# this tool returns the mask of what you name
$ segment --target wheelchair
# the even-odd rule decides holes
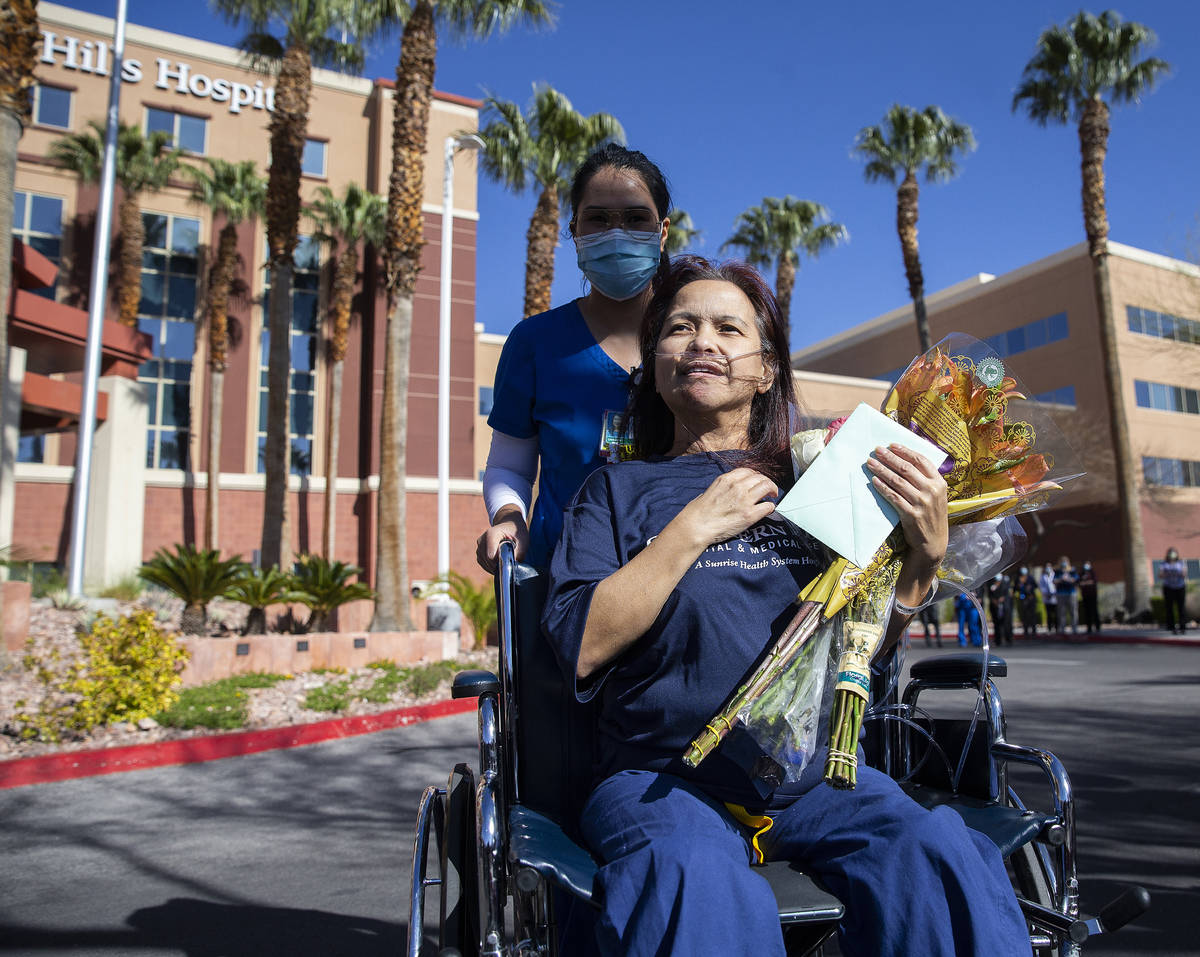
[[[437,887],[437,953],[445,957],[549,957],[559,954],[560,933],[583,912],[599,909],[598,864],[579,839],[575,821],[592,785],[592,708],[576,702],[539,627],[547,590],[546,574],[514,560],[511,543],[502,544],[496,582],[499,624],[499,673],[465,670],[454,677],[452,697],[477,699],[479,754],[477,770],[464,763],[452,768],[445,787],[427,786],[419,804],[414,840],[407,957],[422,957],[427,894]],[[1007,675],[1003,659],[978,653],[956,653],[915,662],[902,695],[878,710],[886,719],[869,723],[864,747],[872,764],[901,781],[908,794],[925,806],[949,805],[971,826],[991,838],[1006,858],[1036,957],[1074,956],[1088,937],[1118,929],[1149,907],[1149,894],[1141,887],[1129,887],[1094,918],[1080,914],[1075,855],[1075,812],[1069,776],[1053,753],[1007,742],[1002,702],[993,679]],[[760,869],[776,895],[787,954],[816,955],[835,932],[845,905],[792,863],[773,862]],[[949,689],[973,689],[979,693],[975,712],[968,718],[930,720],[917,704],[921,694]],[[1040,768],[1049,790],[1045,810],[1027,807],[1009,781],[1008,765],[1016,762]],[[898,664],[894,658],[878,677],[876,693],[896,696]]]

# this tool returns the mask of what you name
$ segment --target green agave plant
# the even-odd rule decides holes
[[[361,568],[339,561],[331,562],[318,555],[308,554],[299,557],[292,575],[293,599],[306,605],[312,611],[305,631],[320,631],[325,629],[328,617],[334,608],[354,600],[375,598],[375,593],[365,582],[350,580],[362,574]]]
[[[197,550],[194,546],[176,544],[173,553],[161,547],[152,558],[142,566],[138,576],[148,583],[165,589],[183,600],[185,604],[180,629],[187,634],[203,634],[207,619],[207,604],[214,598],[221,597],[232,584],[244,574],[246,567],[239,554],[223,560],[217,550]]]
[[[485,644],[487,632],[497,620],[497,613],[494,586],[490,581],[482,585],[477,585],[461,574],[451,570],[436,580],[446,582],[448,595],[459,605],[463,615],[472,624],[475,637],[475,648],[481,648]]]
[[[282,572],[276,566],[266,569],[245,569],[242,575],[224,591],[224,598],[247,605],[249,609],[243,634],[250,635],[264,634],[266,630],[266,609],[269,605],[289,602],[296,599],[291,576]]]

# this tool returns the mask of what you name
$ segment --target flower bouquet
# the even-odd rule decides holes
[[[955,333],[912,361],[880,407],[886,417],[935,445],[948,488],[950,543],[938,580],[968,586],[1017,559],[1013,543],[1020,535],[1011,516],[1045,506],[1067,481],[1080,475],[1060,430],[1042,407],[1028,400],[1016,380],[983,342]],[[828,647],[839,646],[824,778],[835,787],[854,788],[856,781],[856,747],[869,692],[869,666],[891,619],[894,589],[906,546],[898,526],[860,567],[836,552],[828,567],[799,593],[797,613],[754,670],[686,750],[683,761],[697,767],[739,721],[794,781],[816,750],[814,738],[823,704]],[[808,467],[831,439],[836,428],[798,433],[791,442],[798,472]]]

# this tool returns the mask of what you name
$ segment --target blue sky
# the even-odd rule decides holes
[[[929,293],[980,272],[999,274],[1082,241],[1078,142],[1074,127],[1041,128],[1010,110],[1011,96],[1040,31],[1075,14],[1080,3],[1037,0],[984,4],[930,0],[917,6],[866,0],[845,4],[771,0],[734,4],[712,0],[564,0],[555,30],[519,31],[481,43],[461,44],[442,38],[436,88],[462,95],[528,101],[535,81],[553,84],[583,112],[608,111],[621,119],[629,144],[643,150],[666,170],[677,202],[704,232],[696,251],[716,257],[739,212],[769,196],[793,195],[823,203],[850,232],[851,242],[801,266],[792,306],[793,348],[803,347],[908,302],[896,231],[894,188],[865,182],[850,149],[858,129],[879,122],[893,101],[921,108],[932,103],[973,128],[979,143],[955,181],[922,187],[918,237]],[[1114,110],[1107,170],[1111,239],[1170,256],[1200,259],[1200,124],[1200,4],[1192,0],[1132,0],[1117,8],[1125,18],[1144,22],[1159,34],[1153,53],[1172,63],[1172,73],[1143,102]],[[507,333],[519,318],[523,293],[524,237],[535,196],[509,194],[496,184],[481,180],[476,315],[489,332]],[[202,5],[129,0],[129,22],[230,44],[241,36]],[[572,244],[559,248],[553,299],[562,303],[582,290]],[[399,36],[371,44],[365,75],[393,77]],[[113,16],[114,0],[66,0],[72,7]]]

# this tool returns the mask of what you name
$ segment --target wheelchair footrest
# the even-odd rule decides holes
[[[1017,849],[1037,837],[1045,827],[1056,822],[1055,815],[1015,808],[917,785],[905,786],[906,793],[921,805],[931,810],[940,806],[950,807],[960,815],[967,826],[986,835],[995,843],[1005,859]]]
[[[514,864],[532,869],[548,880],[577,897],[599,907],[600,895],[596,880],[600,868],[592,855],[569,838],[559,825],[549,818],[527,807],[517,805],[510,813],[510,856]],[[774,862],[758,870],[767,880],[776,896],[781,923],[789,924],[833,922],[841,918],[845,908],[838,899],[819,886],[801,870],[785,862]]]

